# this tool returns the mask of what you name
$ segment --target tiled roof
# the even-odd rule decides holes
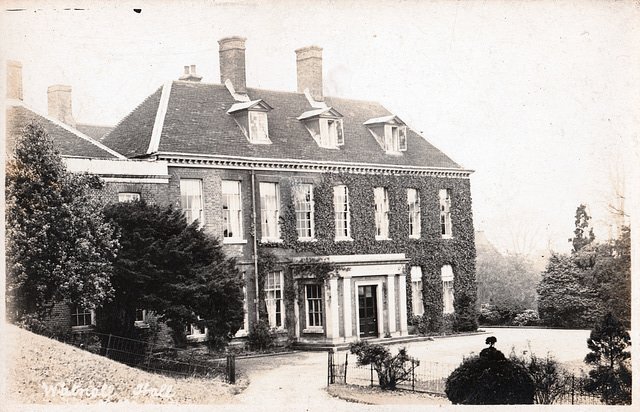
[[[6,106],[7,116],[6,132],[7,140],[7,153],[11,153],[15,146],[15,138],[21,134],[25,126],[32,120],[41,124],[56,144],[59,151],[62,156],[101,158],[109,159],[122,158],[122,156],[86,135],[48,116],[40,114],[30,108],[21,101],[8,101]]]
[[[94,139],[99,141],[111,131],[115,127],[111,126],[95,125],[90,124],[86,124],[76,123],[76,129],[82,133]]]
[[[271,91],[247,87],[247,94],[252,101],[261,99],[273,108],[268,114],[268,133],[272,144],[251,144],[228,111],[236,102],[224,85],[182,81],[172,81],[166,111],[157,148],[157,153],[175,153],[197,155],[211,155],[250,158],[373,164],[381,165],[463,169],[413,130],[407,130],[408,150],[399,154],[386,154],[364,123],[368,120],[394,115],[377,103],[325,96],[326,105],[333,108],[344,117],[344,145],[337,149],[320,148],[298,117],[305,112],[314,110],[303,93]],[[128,157],[141,156],[147,154],[163,90],[159,89],[123,119],[102,142]]]

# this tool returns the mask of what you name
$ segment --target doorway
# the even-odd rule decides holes
[[[359,316],[360,338],[373,337],[378,337],[377,308],[377,285],[368,285],[366,286],[358,286]]]

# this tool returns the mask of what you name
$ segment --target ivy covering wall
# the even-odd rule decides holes
[[[378,175],[339,173],[325,173],[313,181],[315,241],[310,242],[298,241],[292,188],[301,181],[296,178],[285,178],[280,181],[281,209],[281,233],[282,243],[261,244],[261,249],[270,248],[273,254],[312,254],[317,256],[334,255],[403,253],[410,261],[409,266],[421,266],[423,275],[423,299],[425,310],[423,317],[429,331],[438,332],[443,328],[443,304],[441,270],[442,265],[452,265],[454,273],[454,306],[455,312],[454,329],[460,331],[476,330],[477,326],[475,306],[476,296],[474,231],[472,217],[469,179],[405,175]],[[349,207],[351,218],[351,235],[353,241],[335,241],[333,187],[340,184],[348,186]],[[374,187],[386,187],[389,199],[389,240],[376,240]],[[406,193],[409,188],[417,189],[420,197],[421,219],[421,235],[419,239],[409,238],[409,218]],[[439,189],[450,189],[452,238],[443,240],[440,229]],[[411,283],[407,266],[407,311],[411,316]],[[286,273],[285,282],[292,284],[291,273]]]

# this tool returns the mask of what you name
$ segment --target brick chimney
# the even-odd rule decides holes
[[[220,77],[222,85],[228,80],[230,80],[236,92],[241,93],[246,93],[246,81],[245,58],[245,44],[246,38],[237,36],[223,38],[218,41],[219,45]]]
[[[184,66],[184,75],[179,78],[179,80],[186,81],[199,82],[202,80],[202,76],[196,74],[196,67],[195,65],[192,65],[188,66]]]
[[[71,86],[65,85],[53,85],[48,87],[47,91],[48,101],[48,115],[72,127],[76,127],[76,123],[72,113],[72,90]]]
[[[14,99],[23,100],[22,73],[22,66],[21,62],[8,60],[7,62],[6,85],[7,89],[6,96],[9,99]]]
[[[323,101],[323,89],[322,66],[322,48],[317,46],[309,46],[295,50],[297,66],[297,91],[301,93],[307,88],[315,101]]]

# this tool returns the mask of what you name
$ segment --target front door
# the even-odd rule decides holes
[[[358,286],[359,312],[360,337],[378,337],[377,312],[377,308],[376,285],[370,286]]]

